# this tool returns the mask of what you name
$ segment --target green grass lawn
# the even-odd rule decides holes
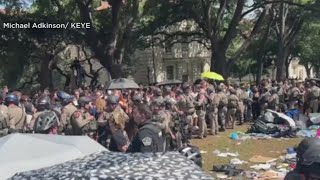
[[[274,158],[278,158],[282,155],[286,155],[286,149],[289,147],[293,147],[299,143],[302,140],[298,138],[284,139],[285,138],[275,139],[275,138],[267,140],[255,140],[249,139],[244,141],[240,140],[230,140],[229,136],[231,132],[236,131],[246,132],[250,125],[245,125],[243,126],[239,126],[232,130],[228,130],[225,132],[221,133],[217,136],[209,136],[204,139],[193,139],[192,141],[193,145],[197,146],[203,151],[207,151],[207,153],[201,155],[204,161],[203,168],[206,172],[212,173],[212,166],[222,164],[229,164],[230,160],[235,157],[217,157],[213,152],[214,150],[218,150],[222,152],[226,152],[226,149],[229,149],[229,152],[238,152],[239,154],[238,158],[241,160],[248,161],[250,164],[241,165],[240,167],[246,170],[252,170],[248,167],[256,163],[250,163],[249,159],[255,155],[261,155]]]

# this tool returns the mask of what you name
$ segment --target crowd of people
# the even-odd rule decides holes
[[[319,84],[314,80],[306,82],[292,81],[277,82],[269,80],[263,80],[259,86],[250,86],[250,84],[229,83],[223,84],[199,79],[193,84],[187,82],[182,84],[174,85],[141,87],[135,90],[105,90],[100,87],[92,91],[88,88],[76,89],[72,92],[59,91],[51,92],[47,90],[37,93],[31,98],[18,91],[10,91],[4,87],[0,99],[1,131],[2,135],[15,132],[75,135],[89,135],[103,145],[115,151],[126,151],[130,143],[139,131],[141,143],[150,144],[156,138],[144,138],[151,130],[160,133],[165,140],[162,148],[166,150],[173,150],[191,143],[191,139],[194,135],[201,139],[209,135],[216,135],[227,128],[234,128],[236,121],[240,125],[247,121],[252,121],[269,109],[285,113],[290,116],[295,116],[289,110],[295,108],[306,114],[319,112],[319,103],[320,91]],[[139,125],[143,125],[150,121],[148,128],[139,128]]]
[[[192,137],[205,138],[209,135],[216,135],[220,132],[249,121],[253,121],[267,109],[285,113],[293,118],[295,114],[289,109],[296,109],[301,113],[307,114],[319,112],[319,104],[320,92],[319,83],[313,80],[304,82],[294,81],[278,82],[264,79],[259,86],[252,86],[248,84],[232,83],[228,82],[219,84],[213,81],[200,79],[191,84],[187,82],[180,84],[159,86],[140,86],[140,89],[105,90],[102,86],[93,90],[86,88],[79,88],[71,92],[59,91],[50,92],[46,90],[30,97],[19,91],[10,91],[7,87],[3,88],[0,98],[0,136],[17,132],[23,133],[61,134],[66,135],[87,135],[112,151],[127,152],[161,152],[175,150],[191,144]]]
[[[153,150],[174,150],[191,143],[191,139],[194,135],[201,139],[209,135],[216,135],[227,128],[234,128],[236,121],[240,125],[247,121],[251,121],[255,119],[267,109],[284,112],[293,118],[293,114],[287,113],[290,109],[297,108],[306,114],[319,111],[320,88],[316,81],[301,82],[297,81],[291,81],[277,82],[264,79],[259,86],[250,86],[250,84],[229,83],[223,84],[199,79],[193,84],[187,82],[177,85],[155,86],[145,87],[135,90],[106,90],[97,87],[94,91],[80,88],[68,93],[63,91],[50,92],[46,90],[35,95],[31,98],[18,91],[10,91],[4,87],[0,98],[1,134],[5,135],[12,132],[76,135],[89,135],[103,145],[115,151],[127,151],[130,144],[139,144],[140,147],[131,146],[131,151],[143,151],[143,146]],[[157,133],[158,137],[154,136],[149,131]],[[161,138],[166,139],[160,143],[152,141],[160,141]],[[151,146],[155,144],[163,144],[159,147]]]

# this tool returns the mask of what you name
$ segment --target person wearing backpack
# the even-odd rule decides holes
[[[218,95],[220,99],[218,107],[218,119],[220,123],[221,129],[223,131],[225,131],[226,113],[227,115],[228,107],[227,109],[228,102],[228,98],[225,92],[224,93],[225,86],[224,84],[220,84],[217,88]]]
[[[209,105],[207,110],[209,122],[210,129],[209,134],[214,135],[218,135],[219,131],[218,118],[218,108],[220,100],[220,98],[219,96],[215,91],[213,86],[209,86],[208,89],[208,95]]]
[[[28,128],[33,132],[35,133],[48,134],[58,134],[59,119],[57,114],[54,110],[50,110],[51,102],[50,97],[45,95],[41,95],[37,100],[36,104],[37,112],[33,114],[33,116]]]
[[[233,129],[237,118],[236,114],[237,112],[237,108],[239,105],[239,98],[238,98],[236,90],[232,88],[231,90],[230,88],[230,94],[228,98],[228,106],[227,119],[226,124],[229,126],[231,123],[231,128]]]

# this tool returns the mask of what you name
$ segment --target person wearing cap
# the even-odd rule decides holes
[[[302,140],[296,149],[297,153],[296,157],[297,161],[296,168],[292,171],[286,174],[284,180],[319,180],[320,178],[320,160],[319,156],[320,152],[320,139],[316,137],[311,137],[313,138],[306,138]]]
[[[94,135],[97,129],[97,124],[95,118],[90,114],[91,106],[92,108],[91,99],[88,97],[80,97],[78,101],[80,109],[74,112],[71,118],[71,122],[73,133],[72,135],[87,135],[92,138],[94,138]]]
[[[139,126],[139,130],[135,136],[134,137],[129,147],[127,152],[132,153],[147,153],[154,152],[152,153],[160,152],[164,152],[164,137],[162,133],[162,130],[157,125],[152,122],[152,118],[153,114],[151,108],[146,104],[140,104],[134,108],[133,113],[133,118],[135,123]]]

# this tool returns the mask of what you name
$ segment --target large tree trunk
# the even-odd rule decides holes
[[[305,66],[304,64],[306,71],[306,73],[308,78],[311,78],[311,71],[312,67],[310,67],[306,64]]]
[[[47,56],[43,58],[41,62],[41,66],[39,78],[40,88],[42,91],[47,88],[50,88],[48,89],[53,90],[54,86],[53,88],[52,70],[49,67],[50,61],[52,60],[53,56],[51,55],[47,55]]]
[[[116,70],[113,66],[114,62],[115,64],[115,59],[114,57],[117,45],[118,32],[119,28],[119,15],[122,2],[122,1],[115,0],[111,1],[112,9],[112,36],[106,41],[108,42],[106,46],[106,49],[105,47],[102,43],[98,37],[98,33],[93,25],[92,16],[89,6],[90,4],[83,0],[76,0],[77,3],[80,11],[80,14],[82,22],[89,23],[93,26],[92,27],[88,29],[86,29],[86,41],[90,48],[95,54],[95,56],[105,68],[109,71],[111,78],[117,78],[121,77],[121,70],[120,73],[116,67]]]
[[[289,51],[288,47],[285,47],[284,43],[280,43],[278,48],[278,52],[276,66],[277,64],[276,79],[278,81],[283,81],[285,80],[287,76],[287,72],[286,68],[289,68],[287,67],[286,66],[286,62],[288,57]]]
[[[229,75],[227,64],[227,60],[225,51],[224,51],[218,47],[221,47],[219,46],[215,45],[217,46],[213,46],[211,50],[211,65],[210,70],[220,74],[226,79],[228,78],[230,74]]]

